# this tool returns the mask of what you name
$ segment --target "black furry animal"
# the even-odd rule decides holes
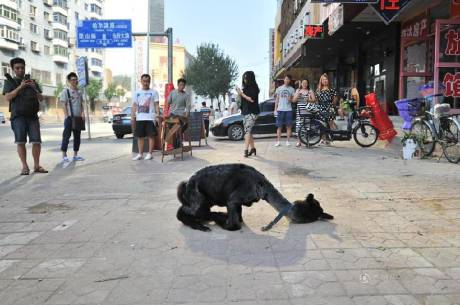
[[[261,230],[268,230],[285,215],[294,223],[307,223],[322,219],[333,219],[333,216],[324,212],[318,201],[314,199],[313,194],[309,194],[304,201],[296,201],[292,204],[268,181],[264,175],[252,167],[242,164],[224,164],[204,168],[198,171],[187,181],[182,182],[178,185],[177,196],[182,205],[177,211],[177,219],[196,230],[211,231],[208,227],[201,223],[212,220],[226,230],[240,230],[242,220],[242,206],[250,206],[261,199],[265,200],[280,213],[271,223]],[[215,205],[227,208],[228,213],[211,212],[211,207]]]

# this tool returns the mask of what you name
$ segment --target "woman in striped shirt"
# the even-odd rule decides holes
[[[306,79],[302,80],[300,88],[296,92],[294,96],[294,101],[297,101],[296,120],[297,143],[296,146],[300,148],[301,144],[299,136],[299,132],[301,128],[302,122],[302,118],[300,115],[301,112],[307,110],[307,105],[311,103],[316,103],[315,94],[310,88],[309,81]]]

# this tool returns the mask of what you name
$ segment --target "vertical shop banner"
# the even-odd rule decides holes
[[[341,27],[343,26],[344,22],[344,10],[343,5],[340,5],[333,11],[329,17],[328,22],[328,35],[331,36]]]
[[[388,25],[392,21],[396,18],[405,7],[410,1],[411,0],[379,0],[379,2],[375,4],[369,4],[375,11],[380,17],[384,23]]]

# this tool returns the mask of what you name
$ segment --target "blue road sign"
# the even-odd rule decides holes
[[[79,80],[79,86],[84,87],[86,87],[88,84],[88,73],[87,58],[85,57],[79,57],[76,61],[77,73]]]
[[[132,47],[132,33],[131,20],[79,20],[77,27],[77,48],[128,48]]]

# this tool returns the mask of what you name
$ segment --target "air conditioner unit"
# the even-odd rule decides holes
[[[53,39],[54,37],[53,32],[49,31],[48,33],[47,31],[47,35],[46,38],[49,39]]]
[[[36,44],[35,45],[33,49],[31,50],[35,52],[40,52],[40,47],[38,43]]]
[[[29,13],[29,15],[31,19],[35,19],[36,15],[35,13]]]

